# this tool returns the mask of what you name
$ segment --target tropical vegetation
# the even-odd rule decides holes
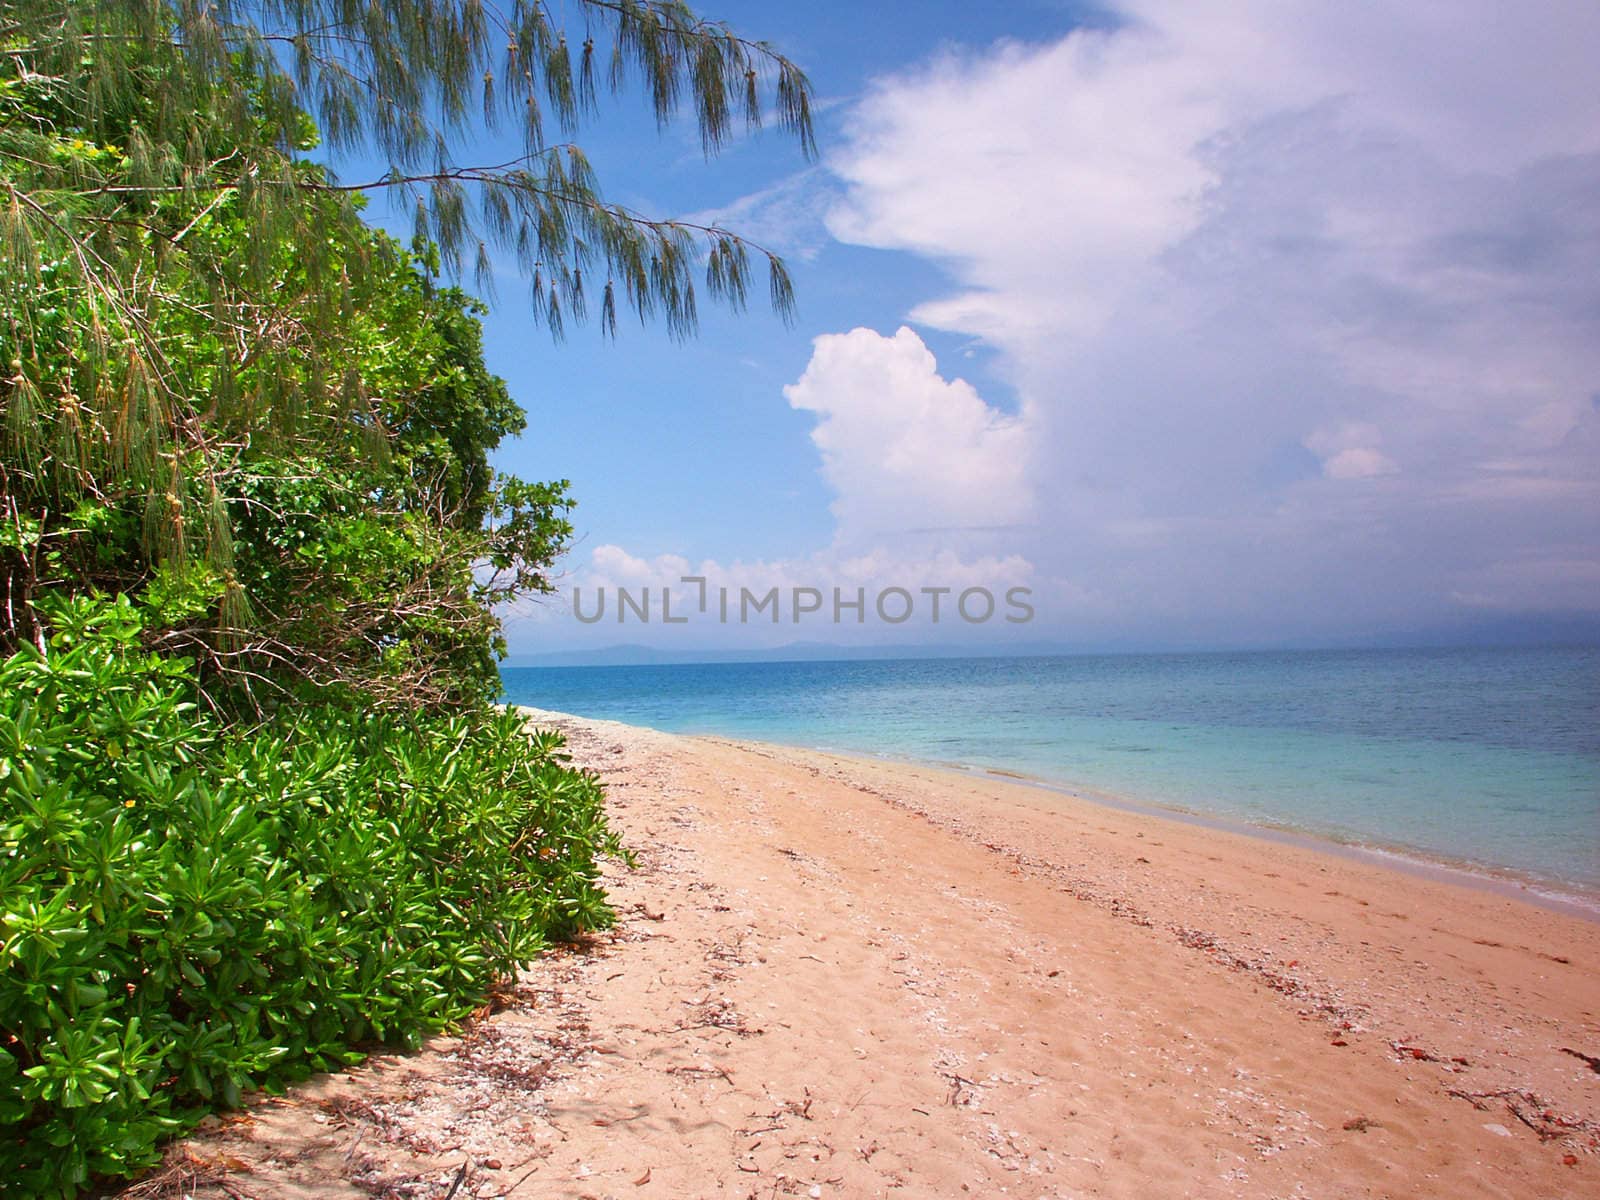
[[[611,920],[598,880],[601,859],[619,853],[596,778],[568,763],[560,739],[495,708],[502,606],[552,589],[552,565],[572,534],[566,481],[528,482],[494,470],[490,455],[529,420],[484,361],[479,305],[460,285],[501,256],[525,268],[533,314],[556,334],[591,311],[614,334],[620,306],[686,334],[696,319],[697,287],[738,306],[764,254],[773,304],[787,312],[791,290],[781,262],[726,231],[650,219],[605,203],[582,149],[547,136],[578,127],[602,86],[642,94],[660,121],[690,107],[708,153],[769,110],[810,150],[809,90],[792,63],[673,2],[585,0],[570,36],[543,5],[462,0],[0,0],[0,1178],[23,1195],[66,1195],[157,1162],[161,1143],[215,1107],[459,1021],[547,944]],[[362,221],[373,192],[402,194],[416,215],[409,245]],[[486,127],[517,139],[512,161],[480,167],[457,153]],[[329,165],[345,156],[386,163],[372,178],[346,182]]]

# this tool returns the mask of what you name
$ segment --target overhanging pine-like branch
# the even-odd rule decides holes
[[[183,69],[155,71],[168,125],[130,135],[130,170],[115,194],[178,188],[194,196],[229,183],[203,161],[204,142],[212,135],[243,147],[254,179],[264,182],[289,174],[289,160],[311,134],[300,113],[309,111],[334,150],[376,152],[389,161],[388,179],[348,190],[413,187],[418,231],[436,243],[447,271],[462,276],[469,256],[479,265],[492,260],[491,247],[512,253],[532,284],[532,315],[555,324],[586,309],[582,282],[596,266],[581,247],[596,247],[607,262],[610,283],[643,318],[661,316],[675,335],[691,331],[695,313],[694,262],[704,256],[706,290],[738,308],[747,297],[749,250],[767,259],[772,302],[787,317],[794,295],[780,259],[724,230],[705,231],[685,244],[674,232],[685,227],[607,205],[587,161],[573,145],[547,156],[546,127],[550,120],[571,132],[594,105],[598,60],[610,59],[604,76],[615,92],[638,87],[659,123],[690,108],[707,155],[724,146],[739,122],[756,129],[769,109],[807,155],[815,152],[809,84],[797,66],[769,46],[702,19],[677,0],[579,0],[582,28],[571,37],[546,5],[525,0],[195,0],[132,0],[84,5],[15,0],[2,6],[17,32],[14,61],[51,78],[87,124],[105,115],[106,97],[139,80],[111,78],[102,88],[74,83],[83,56],[116,41],[166,45]],[[523,139],[526,157],[512,170],[462,162],[455,154],[467,129],[514,129]],[[561,251],[554,242],[563,225],[582,232]],[[195,113],[215,114],[214,129],[194,130]]]
[[[68,511],[86,494],[139,500],[152,561],[184,558],[197,545],[220,573],[229,570],[209,473],[227,469],[222,445],[268,445],[314,423],[340,422],[384,436],[367,387],[348,375],[365,281],[427,287],[396,243],[361,226],[362,196],[385,191],[406,198],[416,214],[420,264],[460,277],[472,264],[487,285],[497,261],[512,260],[529,281],[531,315],[557,331],[596,308],[607,333],[624,306],[682,336],[694,328],[700,292],[740,308],[764,259],[773,307],[790,314],[794,291],[779,257],[723,228],[655,218],[608,203],[581,148],[547,132],[578,130],[602,86],[641,98],[659,122],[687,112],[708,155],[771,115],[807,155],[814,151],[809,84],[792,62],[671,0],[576,0],[568,30],[544,4],[510,0],[0,0],[0,345],[0,432],[14,473],[52,511]],[[389,168],[377,179],[346,184],[307,158],[321,136],[335,149],[376,152]],[[463,152],[470,129],[514,130],[522,152],[508,163],[476,165]]]
[[[418,236],[442,246],[457,246],[472,230],[459,194],[463,184],[480,189],[480,228],[499,244],[512,246],[524,274],[531,280],[534,301],[545,300],[558,314],[563,296],[582,316],[584,274],[601,265],[607,270],[602,319],[614,332],[616,283],[620,280],[627,301],[645,318],[659,314],[675,335],[691,333],[694,319],[694,248],[703,250],[705,283],[712,296],[741,308],[747,298],[752,252],[767,261],[773,308],[787,320],[793,313],[793,287],[780,255],[719,226],[676,220],[657,220],[601,201],[587,179],[587,169],[576,146],[558,147],[535,159],[487,167],[458,167],[422,174],[392,174],[382,179],[353,183],[308,179],[301,185],[309,190],[336,193],[369,193],[394,189],[417,202]],[[492,287],[485,242],[480,241],[480,286]]]

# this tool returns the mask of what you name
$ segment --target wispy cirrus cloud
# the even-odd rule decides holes
[[[819,166],[808,168],[719,207],[692,212],[681,218],[686,222],[735,230],[747,240],[777,254],[803,262],[814,260],[831,238],[823,217],[838,197],[838,185],[834,177]]]

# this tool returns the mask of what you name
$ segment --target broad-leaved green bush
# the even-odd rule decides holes
[[[92,1178],[128,1174],[157,1161],[157,1142],[250,1090],[357,1060],[369,1043],[411,1044],[481,1006],[493,987],[553,939],[606,924],[611,916],[597,883],[599,858],[618,851],[594,776],[567,766],[558,735],[529,733],[516,714],[489,710],[454,717],[364,713],[354,704],[312,704],[247,732],[199,708],[191,665],[141,648],[139,613],[130,602],[79,598],[56,607],[47,653],[26,646],[0,665],[0,1171],[8,1194],[71,1195]]]

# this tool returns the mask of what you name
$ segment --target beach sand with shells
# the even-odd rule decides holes
[[[1081,1197],[1600,1196],[1600,924],[1495,891],[1412,874],[1343,855],[1090,803],[999,778],[718,739],[686,737],[541,712],[537,723],[566,729],[575,759],[608,781],[614,820],[639,863],[608,872],[617,928],[544,957],[497,1011],[414,1055],[386,1055],[227,1117],[174,1151],[167,1173],[143,1186],[216,1197]]]

